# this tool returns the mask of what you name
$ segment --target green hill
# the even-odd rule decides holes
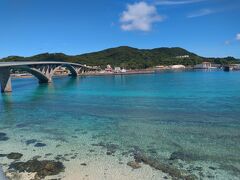
[[[207,61],[219,64],[224,64],[239,63],[239,60],[232,57],[220,58],[206,58],[199,56],[184,49],[178,47],[170,48],[162,47],[164,48],[148,49],[140,49],[124,46],[119,47],[107,49],[102,51],[73,56],[69,56],[62,53],[51,53],[53,54],[46,53],[37,55],[30,57],[26,57],[12,56],[2,59],[2,61],[60,61],[75,62],[90,65],[97,65],[103,67],[110,63],[113,66],[118,66],[126,68],[138,69],[142,69],[150,67],[153,67],[157,65],[167,65],[182,64],[187,66],[191,66],[202,62]],[[179,57],[183,55],[185,57]]]

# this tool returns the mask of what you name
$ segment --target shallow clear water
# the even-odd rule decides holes
[[[34,137],[47,144],[43,152],[52,152],[51,146],[47,143],[49,139],[60,144],[64,141],[66,149],[74,148],[82,143],[79,139],[83,134],[90,134],[84,143],[109,142],[119,145],[118,152],[125,152],[136,146],[143,150],[146,154],[167,162],[172,152],[181,152],[192,155],[189,159],[181,161],[174,161],[177,167],[184,169],[203,178],[240,178],[240,72],[204,71],[187,71],[185,72],[164,72],[155,74],[116,76],[80,77],[76,79],[68,77],[56,77],[51,85],[39,85],[35,79],[13,79],[13,93],[9,95],[0,95],[0,132],[6,132],[11,138],[7,141],[0,141],[1,152],[6,152],[5,148],[9,151],[14,138],[25,145],[25,141]],[[192,167],[202,167],[200,172]],[[25,149],[30,148],[35,149],[31,146],[26,146]]]

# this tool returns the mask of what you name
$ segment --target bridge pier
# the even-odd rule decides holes
[[[40,84],[51,84],[52,82],[52,78],[48,78],[47,80],[43,79],[39,79],[38,82]]]
[[[10,68],[6,67],[2,68],[0,68],[0,76],[1,92],[3,93],[12,92],[11,79],[10,72]]]

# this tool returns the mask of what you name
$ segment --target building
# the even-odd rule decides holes
[[[183,55],[181,56],[177,56],[175,57],[179,59],[190,58],[190,56],[188,55]]]
[[[126,73],[127,71],[127,70],[123,68],[121,70],[121,67],[115,67],[114,70],[115,73]]]
[[[198,64],[193,67],[196,69],[211,69],[212,67],[212,66],[211,62],[203,62],[202,64]]]
[[[233,64],[233,70],[240,70],[240,64]]]
[[[107,65],[106,69],[105,67],[105,72],[113,72],[113,70],[111,66],[112,65]]]
[[[126,73],[127,71],[127,70],[123,68],[124,69],[121,69],[122,74],[123,73]]]
[[[119,67],[115,67],[114,70],[115,73],[117,73],[121,72],[121,68]]]
[[[55,70],[54,74],[57,75],[69,74],[68,73],[70,72],[64,67],[60,67],[56,70]]]

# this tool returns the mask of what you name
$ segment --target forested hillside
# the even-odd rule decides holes
[[[157,65],[167,65],[182,64],[187,66],[192,65],[198,64],[204,61],[212,62],[218,64],[226,64],[239,63],[240,61],[232,57],[220,58],[205,58],[178,47],[172,48],[168,48],[162,47],[164,48],[148,49],[140,49],[124,46],[119,47],[107,49],[102,51],[73,56],[66,55],[62,53],[51,53],[53,54],[46,53],[37,55],[30,57],[11,56],[3,59],[0,61],[60,61],[75,62],[90,65],[95,65],[99,66],[104,67],[108,64],[111,64],[113,66],[119,66],[124,68],[133,69],[142,69],[150,67],[153,67]],[[187,56],[185,58],[180,56]]]

